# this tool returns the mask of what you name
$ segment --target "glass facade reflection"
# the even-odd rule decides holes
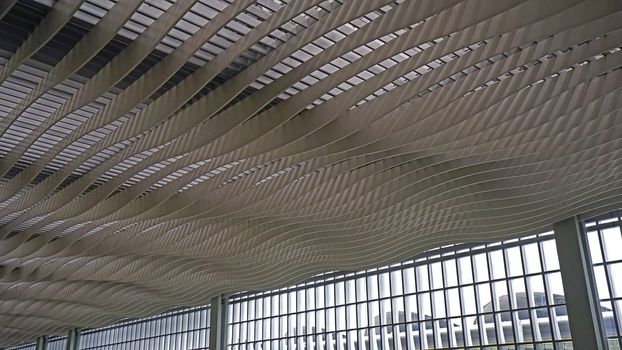
[[[603,320],[609,343],[609,350],[620,350],[622,346],[622,234],[621,230],[622,222],[620,218],[622,212],[616,212],[607,216],[586,222],[586,232],[593,265],[597,289],[600,301]]]
[[[517,344],[522,349],[570,349],[570,333],[555,243],[551,234],[543,234],[522,239],[477,246],[451,246],[430,251],[422,257],[399,264],[347,274],[327,274],[298,285],[271,292],[234,296],[230,300],[228,316],[228,348],[232,350],[249,349],[359,349],[363,350],[410,349],[515,349]]]

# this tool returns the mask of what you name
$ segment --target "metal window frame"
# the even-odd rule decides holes
[[[270,298],[285,295],[288,304],[283,312],[273,315],[263,307],[264,314],[251,319],[247,313],[246,321],[234,315],[228,319],[228,326],[242,328],[254,321],[262,323],[283,317],[287,320],[287,334],[283,335],[266,337],[265,332],[263,339],[235,339],[228,345],[228,349],[240,348],[248,345],[274,341],[287,344],[295,339],[315,337],[319,341],[323,336],[327,341],[332,338],[341,341],[338,335],[345,334],[347,343],[351,334],[357,334],[357,341],[361,341],[360,332],[367,332],[369,342],[373,341],[375,331],[379,329],[381,344],[391,340],[396,347],[400,341],[395,335],[400,326],[406,328],[423,321],[408,321],[405,316],[403,322],[400,317],[393,315],[391,320],[384,320],[382,303],[389,303],[392,309],[396,298],[400,299],[404,305],[406,296],[418,296],[425,292],[432,296],[434,292],[442,292],[445,301],[443,317],[433,317],[422,322],[431,322],[436,329],[439,322],[445,322],[449,333],[449,324],[453,318],[463,319],[475,315],[480,333],[485,331],[479,323],[484,316],[491,316],[496,329],[501,324],[495,319],[505,312],[512,317],[513,312],[525,311],[529,312],[544,309],[546,312],[551,339],[537,340],[532,329],[532,340],[520,342],[520,344],[548,344],[567,343],[568,339],[560,339],[553,331],[551,324],[554,320],[552,316],[552,308],[562,306],[549,300],[549,287],[546,276],[551,273],[558,273],[559,269],[546,269],[541,243],[554,239],[549,233],[510,241],[500,244],[475,244],[453,246],[432,250],[407,262],[353,273],[348,272],[324,274],[291,287],[269,292],[248,292],[230,296],[231,309],[241,312],[242,308],[236,309],[235,303],[263,302],[263,298]],[[547,302],[547,306],[532,305],[528,298],[526,308],[516,308],[508,301],[507,309],[497,310],[495,304],[490,312],[479,312],[473,315],[462,314],[458,317],[452,317],[449,312],[448,297],[447,290],[457,287],[461,311],[463,302],[460,287],[471,286],[477,294],[477,285],[487,285],[494,298],[493,282],[503,282],[509,294],[511,287],[509,281],[520,276],[510,276],[506,254],[507,248],[518,247],[532,243],[537,243],[540,271],[527,273],[524,261],[525,255],[524,250],[520,250],[523,284],[531,276],[541,276],[544,289],[544,297]],[[354,281],[355,295],[359,295],[359,286],[356,281],[360,278],[365,278],[365,287],[369,296],[368,277],[375,276],[379,279],[385,273],[388,277],[388,296],[382,296],[380,283],[375,287],[378,298],[372,299],[349,301],[347,296],[349,292],[345,291],[343,304],[337,299],[334,304],[325,301],[323,306],[314,305],[302,311],[292,309],[289,305],[291,300],[289,296],[292,292],[296,299],[300,296],[300,292],[315,288],[329,288],[336,290],[337,283],[343,283],[346,287],[348,282]],[[404,276],[400,281],[402,290],[401,295],[393,295],[395,272],[411,268],[414,274],[418,265],[424,264],[429,266],[433,263],[440,263],[443,282],[443,287],[430,285],[429,289],[412,293],[406,292]],[[337,311],[334,316],[335,331],[319,331],[317,323],[315,332],[307,332],[303,334],[289,334],[289,330],[293,329],[290,320],[297,319],[308,312],[324,311],[325,318],[329,317],[329,309],[337,310],[337,308],[343,308],[346,315],[345,330],[338,329]],[[446,281],[446,266],[443,262],[454,258],[456,262],[456,277],[460,278],[458,258],[475,254],[485,253],[488,277],[487,281],[477,281],[475,274],[474,258],[470,258],[472,282],[464,284],[460,281],[454,286],[448,287]],[[378,303],[381,320],[377,326],[371,323],[366,326],[361,325],[358,311],[359,305],[366,304],[368,309],[372,303]],[[504,276],[499,278],[493,278],[490,253],[500,250],[502,255]],[[355,307],[356,327],[348,327],[348,307]],[[516,327],[514,320],[510,318],[513,330],[512,338],[514,343],[499,344],[498,346],[518,344],[517,337],[514,331]],[[387,327],[392,329],[391,339],[387,339],[383,329]],[[457,345],[456,348],[467,348],[479,345],[469,345],[464,337],[464,345]],[[424,334],[420,333],[419,338],[421,348],[425,345],[423,338]],[[432,269],[428,267],[427,278],[431,283]],[[447,345],[453,346],[451,336],[446,335]],[[436,347],[440,346],[438,337],[432,337]],[[532,328],[537,326],[529,319]],[[462,325],[463,335],[467,328]],[[484,339],[479,339],[479,343],[485,343]],[[480,310],[481,306],[477,305],[475,310]],[[526,284],[525,291],[530,292]],[[328,319],[325,327],[328,329]],[[281,311],[280,305],[276,308]],[[478,297],[475,303],[479,303]]]

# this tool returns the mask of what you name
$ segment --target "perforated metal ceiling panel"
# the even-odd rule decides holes
[[[542,230],[555,221],[574,214],[602,212],[621,203],[622,106],[622,3],[608,0],[233,0],[46,0],[6,0],[0,2],[0,232],[0,346],[76,327],[100,326],[123,318],[149,315],[176,306],[202,304],[218,293],[270,288],[328,270],[357,268],[401,260],[425,249],[449,243],[496,239]]]

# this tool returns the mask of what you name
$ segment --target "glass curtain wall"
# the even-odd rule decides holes
[[[47,346],[47,350],[65,350],[67,338],[65,337],[61,336],[59,337],[50,337]],[[30,343],[28,344],[23,344],[7,348],[6,350],[36,350],[36,346],[35,343]]]
[[[97,350],[149,350],[153,349],[198,350],[208,350],[209,340],[210,312],[209,305],[174,311],[148,318],[122,322],[108,327],[85,330],[81,332],[79,349],[84,350],[90,349]],[[48,350],[65,350],[67,337],[50,337],[47,347]],[[5,350],[35,350],[35,343],[13,346]]]
[[[300,284],[273,291],[241,293],[228,298],[227,344],[228,350],[313,349],[333,350],[488,349],[502,350],[572,349],[571,338],[554,238],[550,232],[539,235],[489,244],[448,246],[428,251],[414,259],[389,266],[350,273],[340,272],[323,274]],[[103,328],[83,331],[80,340],[80,349],[119,349],[123,350],[164,349],[207,349],[209,342],[209,306],[174,311],[146,319],[129,321]],[[595,275],[602,315],[611,350],[622,350],[622,210],[584,222]],[[50,350],[65,349],[66,337],[51,337],[48,346]],[[9,350],[34,350],[34,344],[22,344]]]
[[[390,266],[351,273],[326,274],[302,284],[270,292],[238,295],[230,298],[228,317],[228,350],[251,349],[359,349],[363,350],[410,349],[571,349],[569,325],[555,244],[551,233],[491,244],[474,246],[450,246],[430,251],[417,259]]]
[[[80,349],[85,350],[89,349],[106,350],[138,350],[161,349],[208,349],[210,316],[209,307],[206,306],[172,312],[150,318],[127,322],[104,328],[83,331],[80,337]]]
[[[620,217],[622,212],[618,211],[610,215],[586,222],[585,227],[592,260],[603,319],[609,343],[609,350],[620,350],[622,346],[622,234],[621,230],[622,222]]]
[[[65,350],[66,348],[67,341],[67,337],[54,337],[50,338],[47,346],[47,350]]]

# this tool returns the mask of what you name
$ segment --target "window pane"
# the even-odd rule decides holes
[[[485,253],[483,253],[474,256],[475,273],[475,280],[478,282],[485,281],[489,280],[488,270],[488,266],[487,257]]]
[[[532,243],[526,245],[522,247],[523,251],[523,258],[525,263],[526,273],[530,274],[535,273],[541,272],[540,258],[538,244],[536,243]]]
[[[559,263],[558,259],[556,246],[554,240],[550,240],[542,242],[542,255],[544,258],[544,264],[545,270],[549,271],[554,270],[559,270]]]
[[[367,304],[363,303],[357,305],[358,318],[359,326],[362,327],[367,327],[368,325],[368,315]]]
[[[614,320],[614,315],[613,304],[609,301],[602,301],[601,304],[601,313],[603,318],[605,331],[608,336],[616,336],[617,332]]]
[[[477,312],[474,287],[472,286],[461,287],[462,299],[462,306],[465,314],[468,315],[474,314]]]
[[[594,275],[596,283],[598,296],[601,300],[610,298],[609,288],[607,284],[607,278],[604,266],[603,265],[594,267]]]
[[[416,290],[415,285],[415,281],[414,268],[410,267],[411,268],[407,268],[403,271],[404,287],[405,288],[404,292],[408,294],[409,293],[414,293]]]
[[[346,310],[344,306],[341,306],[336,309],[337,321],[337,330],[345,330],[346,328]]]
[[[425,292],[427,293],[423,293],[419,294],[418,302],[419,310],[419,319],[422,320],[430,319],[432,316],[432,310],[430,297],[430,293]]]
[[[345,304],[345,284],[342,280],[342,282],[338,282],[335,286],[336,304],[337,305],[341,305]]]
[[[547,287],[549,294],[549,302],[553,304],[564,304],[565,302],[564,292],[562,283],[561,274],[558,272],[554,273],[550,273],[546,275]]]
[[[391,294],[395,296],[398,295],[402,295],[403,293],[403,286],[402,271],[400,270],[396,270],[391,272]]]
[[[356,292],[357,296],[356,300],[360,302],[361,301],[366,301],[367,299],[367,288],[366,279],[364,278],[358,278],[356,284]]]
[[[279,313],[282,314],[286,314],[287,312],[287,293],[286,293],[279,295]]]
[[[492,312],[493,310],[492,303],[492,299],[491,295],[490,286],[487,282],[483,284],[479,284],[476,289],[477,291],[477,297],[479,308],[482,312]]]
[[[514,247],[505,249],[508,268],[509,275],[512,277],[523,275],[523,267],[521,257],[520,247]]]
[[[457,285],[458,283],[458,279],[456,261],[455,259],[450,259],[443,262],[443,266],[445,277],[445,285],[448,287],[452,287]]]
[[[611,293],[614,298],[622,298],[622,263],[616,263],[608,266],[611,286]]]
[[[458,264],[460,276],[460,282],[461,284],[465,284],[472,283],[473,281],[473,276],[471,262],[471,257],[463,257],[458,259]]]
[[[374,301],[368,304],[369,312],[369,319],[370,325],[371,325],[375,326],[380,325],[380,310],[379,303],[378,301]]]
[[[603,261],[602,256],[602,252],[599,237],[598,231],[588,231],[587,234],[588,242],[592,263],[600,263]]]
[[[396,323],[401,323],[405,322],[404,305],[404,301],[403,297],[397,297],[392,299],[392,308],[393,322]]]
[[[507,310],[510,308],[506,281],[501,281],[497,282],[493,282],[492,287],[494,292],[495,300],[495,311],[500,311]]]
[[[355,286],[356,281],[354,280],[350,280],[346,282],[346,302],[348,303],[352,303],[356,302],[356,284]]]
[[[431,278],[432,286],[431,284],[432,289],[436,289],[443,288],[444,284],[443,283],[443,276],[442,267],[440,262],[436,263],[434,263],[430,265],[431,271]]]
[[[529,295],[529,304],[531,307],[538,306],[542,306],[546,305],[546,297],[545,293],[543,280],[541,274],[536,276],[531,276],[527,278],[527,287]]]
[[[409,321],[414,321],[418,320],[417,295],[408,295],[405,299],[405,308],[406,320]]]
[[[528,303],[526,293],[525,281],[524,278],[517,278],[510,280],[511,296],[511,304],[512,308],[517,309],[523,309],[528,307]]]
[[[505,270],[505,266],[503,252],[504,251],[498,250],[490,253],[489,256],[490,261],[490,265],[492,269],[492,279],[496,279],[506,278]]]
[[[450,318],[451,317],[460,316],[461,314],[460,300],[458,288],[452,288],[447,291],[447,305]]]
[[[427,265],[421,265],[416,267],[416,278],[418,291],[425,291],[429,290],[429,286],[428,271]]]
[[[325,307],[324,292],[324,288],[322,287],[316,287],[315,289],[316,303],[316,307],[319,308],[323,308]]]
[[[308,288],[306,291],[306,300],[307,308],[310,309],[315,309],[315,300],[316,302],[315,293],[315,289],[313,288]],[[265,301],[269,303],[269,299],[266,298]],[[265,308],[269,308],[269,305],[266,305]]]
[[[378,287],[378,282],[377,275],[372,275],[367,277],[368,288],[367,290],[368,298],[371,299],[377,299],[379,290]]]
[[[296,311],[300,312],[306,310],[306,294],[304,290],[298,290],[296,294]]]
[[[433,298],[432,302],[434,317],[435,318],[442,318],[446,317],[445,298],[444,292],[442,291],[436,291],[431,294]]]
[[[602,232],[603,245],[605,252],[605,256],[608,261],[614,261],[622,259],[622,235],[619,227],[612,227],[614,228],[603,229]]]
[[[392,324],[391,304],[391,300],[389,299],[384,299],[380,301],[380,316],[381,314],[380,323],[382,325]]]
[[[336,317],[335,308],[328,308],[326,311],[326,319],[327,331],[331,332],[336,330]]]
[[[327,307],[334,306],[335,304],[335,286],[336,285],[332,284],[330,285],[326,285],[324,289],[325,295],[324,293],[325,303]]]
[[[391,296],[390,295],[390,285],[389,274],[387,273],[383,273],[379,275],[380,298],[381,297],[382,298]]]

